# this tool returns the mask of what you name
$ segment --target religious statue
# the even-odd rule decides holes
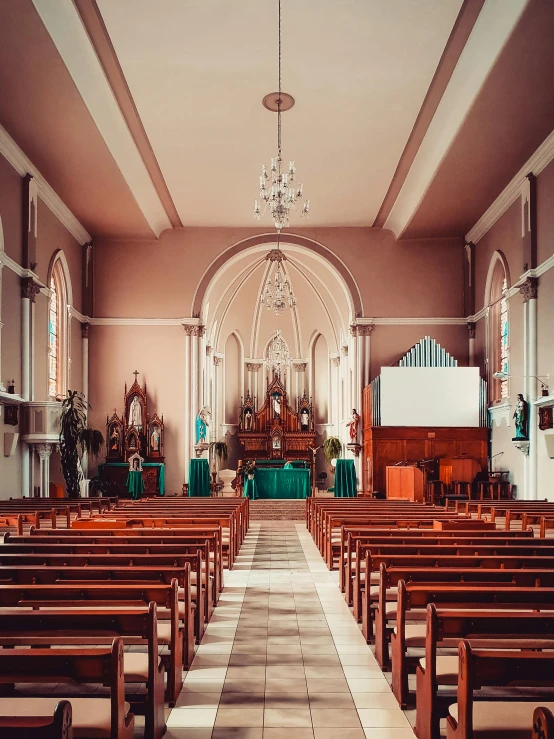
[[[281,413],[281,395],[278,393],[274,393],[272,397],[273,399],[273,405],[274,417],[280,417]]]
[[[245,430],[250,431],[252,428],[252,413],[250,409],[248,408],[245,413],[244,419],[245,429]]]
[[[159,451],[160,436],[158,427],[156,426],[155,426],[152,431],[151,438],[151,447],[152,451]]]
[[[142,409],[141,404],[137,396],[135,395],[131,403],[129,411],[129,426],[135,426],[138,430],[142,430]]]
[[[118,451],[119,447],[120,439],[118,428],[114,426],[111,433],[110,438],[110,449],[113,451]]]
[[[197,414],[196,425],[196,444],[206,443],[207,437],[207,428],[209,425],[208,418],[210,414],[209,410],[206,406]]]
[[[515,439],[528,439],[528,404],[524,399],[523,394],[518,394],[514,415],[516,432]]]
[[[353,444],[357,444],[358,433],[358,429],[360,418],[355,409],[353,409],[350,421],[346,424],[349,429],[350,443]]]
[[[309,413],[308,411],[305,407],[300,414],[301,428],[302,431],[308,431],[309,429]]]

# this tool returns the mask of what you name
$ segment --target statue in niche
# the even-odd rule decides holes
[[[352,409],[352,414],[350,420],[347,424],[349,430],[350,444],[357,444],[359,421],[360,423],[360,416],[357,414],[356,409]]]
[[[118,427],[114,426],[110,435],[110,450],[115,452],[119,451],[120,441],[120,437]]]
[[[209,425],[208,419],[210,414],[208,407],[204,407],[197,415],[196,424],[196,444],[206,443],[207,439],[207,429]]]
[[[528,404],[524,399],[523,394],[518,394],[514,415],[516,432],[515,439],[528,439]]]
[[[300,414],[301,430],[304,431],[308,431],[309,429],[309,413],[308,411],[305,407]]]
[[[131,403],[129,411],[129,426],[135,426],[138,430],[142,430],[142,407],[140,402],[137,396],[135,395]]]
[[[151,437],[150,442],[151,440],[151,447],[152,451],[159,451],[160,439],[160,435],[158,426],[154,426],[152,430]]]
[[[281,414],[281,395],[278,393],[274,393],[272,397],[273,401],[273,407],[274,417],[276,418],[280,418]]]
[[[251,431],[252,429],[252,421],[253,417],[250,408],[247,408],[244,417],[244,426],[246,431]]]

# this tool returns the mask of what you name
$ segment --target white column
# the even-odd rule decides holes
[[[89,388],[89,331],[90,327],[89,323],[81,323],[82,351],[82,375],[81,382],[82,392],[85,398],[87,405],[85,408],[85,415],[88,416]],[[84,478],[88,479],[88,456],[86,452],[82,456],[81,464],[83,472]],[[71,317],[69,317],[67,321],[71,322]]]
[[[184,445],[184,459],[185,463],[184,478],[185,482],[188,482],[189,467],[194,439],[191,435],[192,424],[191,415],[192,417],[191,396],[191,368],[190,364],[191,350],[191,339],[190,326],[184,325],[185,334],[184,341],[184,394],[184,437],[183,441]]]
[[[537,286],[536,281],[531,288],[528,303],[528,377],[527,392],[529,424],[529,499],[537,499],[538,493],[537,481],[538,475],[538,456],[537,409],[533,402],[537,397],[537,382],[536,378],[538,370],[537,365]]]
[[[21,395],[26,401],[31,400],[31,301],[34,301],[36,295],[39,289],[34,283],[32,278],[24,278],[22,282],[22,307],[21,330]],[[30,459],[29,448],[26,443],[21,443],[21,489],[23,497],[27,497],[31,494],[30,487]]]
[[[50,458],[52,449],[50,444],[40,444],[36,447],[39,455],[40,463],[40,498],[49,497],[49,480],[50,482],[49,472]]]
[[[468,332],[468,367],[475,367],[475,347],[476,327],[475,323],[470,322],[467,324]]]
[[[1,337],[3,325],[2,320],[2,283],[3,263],[4,262],[0,261],[0,380],[2,376],[1,374],[2,362],[2,350]],[[2,250],[2,230],[1,218],[0,221],[0,253]]]
[[[214,413],[212,433],[212,439],[217,440],[220,435],[220,430],[222,418],[222,412],[224,408],[224,384],[222,367],[223,369],[223,360],[222,356],[214,356],[214,406],[213,413]]]

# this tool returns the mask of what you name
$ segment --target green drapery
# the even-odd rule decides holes
[[[336,465],[335,471],[334,492],[335,497],[357,497],[356,472],[353,460],[338,459]]]
[[[210,482],[210,473],[208,459],[191,459],[189,467],[189,497],[208,497],[211,495]]]
[[[145,489],[143,476],[142,472],[137,470],[133,470],[128,473],[126,484],[128,490],[134,500],[138,500],[142,495]]]
[[[256,500],[259,496],[258,494],[256,482],[254,478],[250,479],[246,478],[244,482],[244,497],[248,497],[252,500]]]
[[[306,469],[287,469],[259,468],[255,470],[255,487],[258,498],[293,498],[300,499],[308,497],[310,493],[310,470]]]

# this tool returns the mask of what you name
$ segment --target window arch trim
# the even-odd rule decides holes
[[[55,394],[51,388],[52,378],[50,366],[52,352],[50,322],[53,296],[50,292],[47,316],[47,345],[48,349],[47,380],[47,389],[49,397],[54,398],[58,395],[65,395],[69,386],[70,378],[70,349],[71,325],[72,289],[69,268],[66,256],[62,250],[57,250],[52,257],[48,272],[47,285],[50,291],[53,279],[57,284],[57,304],[56,308],[57,324]]]

